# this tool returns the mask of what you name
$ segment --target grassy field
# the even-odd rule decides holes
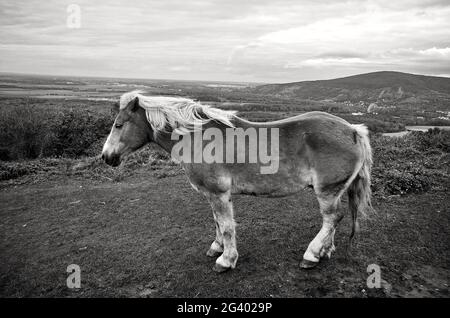
[[[214,223],[208,202],[191,188],[181,169],[156,147],[147,147],[132,156],[116,169],[106,166],[97,157],[114,116],[111,106],[118,95],[139,85],[131,80],[124,83],[78,80],[69,81],[41,78],[14,82],[11,78],[0,89],[1,132],[0,154],[0,295],[4,297],[101,297],[322,297],[449,297],[450,265],[450,204],[449,200],[450,170],[450,132],[413,133],[401,138],[388,138],[375,134],[378,128],[404,125],[397,119],[386,120],[372,115],[353,117],[344,107],[335,113],[354,122],[372,123],[372,143],[374,150],[373,189],[375,214],[361,221],[361,230],[353,246],[349,250],[350,217],[344,218],[337,232],[337,252],[312,271],[300,270],[299,263],[308,244],[320,229],[321,220],[316,199],[309,189],[293,197],[274,199],[239,196],[235,197],[239,258],[237,269],[220,275],[212,271],[214,260],[204,255],[214,237]],[[259,120],[267,120],[315,109],[326,110],[331,105],[309,101],[301,101],[286,108],[281,107],[283,101],[249,94],[244,83],[231,88],[220,84],[148,82],[145,88],[156,94],[170,93],[203,98],[220,107],[241,109],[244,117]],[[68,264],[78,264],[81,269],[82,289],[69,290],[66,285]],[[367,268],[371,263],[381,266],[382,284],[381,289],[369,289],[366,284]],[[16,111],[26,115],[18,122]],[[279,105],[275,107],[256,107],[270,104]],[[36,138],[24,134],[31,130]],[[31,92],[24,98],[23,91]],[[346,209],[345,198],[341,209]]]

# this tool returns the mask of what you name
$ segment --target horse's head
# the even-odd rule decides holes
[[[139,106],[139,99],[136,97],[128,103],[126,107],[121,108],[115,120],[110,133],[103,147],[102,153],[102,157],[107,164],[113,166],[118,166],[124,157],[130,153],[142,147],[151,140],[152,130],[146,119],[145,110]]]

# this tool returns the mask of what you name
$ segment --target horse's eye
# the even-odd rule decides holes
[[[120,128],[124,125],[121,123],[116,123],[115,126],[116,128]]]

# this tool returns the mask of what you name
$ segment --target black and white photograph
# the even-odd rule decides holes
[[[192,0],[154,0],[70,1],[0,0],[0,298],[145,298],[149,303],[168,298],[166,313],[274,313],[281,309],[280,300],[300,301],[306,298],[450,298],[450,2],[446,0],[270,0]]]

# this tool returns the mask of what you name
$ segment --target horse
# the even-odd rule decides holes
[[[306,270],[315,267],[322,258],[330,258],[335,249],[334,238],[337,226],[344,214],[338,206],[344,193],[348,193],[348,205],[352,220],[351,241],[358,227],[357,216],[371,209],[371,176],[372,154],[367,126],[351,124],[341,118],[325,112],[314,111],[271,122],[252,122],[239,117],[236,111],[224,110],[203,104],[188,98],[156,96],[147,96],[139,91],[124,93],[120,98],[119,111],[102,150],[102,158],[108,165],[118,166],[125,157],[148,143],[153,142],[172,155],[178,151],[178,160],[185,172],[190,183],[194,189],[204,195],[211,206],[215,223],[215,237],[206,254],[211,257],[217,257],[213,270],[220,272],[235,268],[238,258],[232,196],[242,194],[270,197],[281,197],[296,194],[306,188],[312,188],[318,200],[322,219],[322,227],[304,252],[300,267]],[[267,160],[252,157],[250,153],[255,145],[271,147],[270,168]],[[237,145],[227,135],[237,135],[237,131],[244,133],[244,141]],[[200,158],[207,148],[216,150],[209,152],[211,158]],[[201,160],[179,160],[193,157]],[[271,140],[266,137],[271,130]]]

